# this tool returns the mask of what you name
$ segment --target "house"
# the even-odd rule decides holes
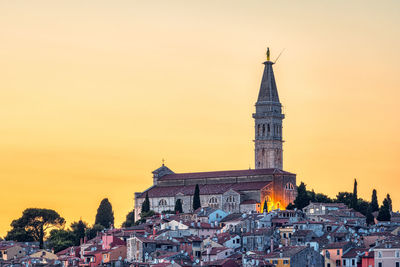
[[[361,265],[362,261],[362,256],[369,250],[365,248],[353,248],[343,254],[342,259],[342,265],[348,267],[346,266],[352,267],[356,267]]]
[[[178,252],[180,245],[178,242],[172,240],[172,238],[165,240],[159,240],[142,236],[135,236],[127,240],[127,260],[131,262],[135,261],[139,261],[146,262],[152,259],[151,254],[157,250],[167,251],[172,252]]]
[[[229,248],[236,249],[241,247],[241,240],[240,236],[236,234],[232,234],[225,232],[226,233],[221,233],[216,235],[216,239],[218,243],[224,246]]]
[[[218,222],[218,223],[225,217],[229,214],[229,213],[220,209],[218,209],[210,207],[203,207],[205,208],[200,208],[195,211],[197,218],[200,222],[204,222],[211,223]]]
[[[343,266],[342,265],[342,256],[347,252],[354,246],[351,242],[344,241],[346,242],[338,242],[330,243],[324,246],[321,250],[321,252],[324,258],[325,263],[325,267]]]
[[[237,267],[241,266],[234,261],[235,260],[229,259],[228,258],[226,259],[218,260],[210,262],[202,262],[203,266],[212,267]]]
[[[233,254],[234,252],[234,250],[230,248],[224,247],[209,247],[204,251],[202,253],[202,259],[205,261],[210,262],[220,260],[227,258]]]
[[[271,246],[271,240],[273,245],[274,241],[274,232],[273,228],[261,228],[259,229],[255,229],[254,231],[245,233],[242,236],[242,247],[243,251],[264,251]]]
[[[386,241],[386,239],[383,243],[378,245],[374,247],[374,266],[377,267],[382,267],[391,266],[400,267],[400,241],[398,240],[394,240]]]
[[[363,256],[362,254],[361,261],[361,267],[374,267],[374,252],[373,250],[369,250],[365,252]]]
[[[111,263],[124,260],[126,259],[127,251],[127,247],[124,245],[116,245],[106,250],[102,251],[102,262],[105,263]]]
[[[24,249],[19,245],[14,242],[6,241],[0,241],[0,259],[4,260],[5,261],[17,258],[24,257],[26,254]]]
[[[318,216],[325,215],[329,214],[330,212],[335,211],[342,209],[347,209],[348,207],[343,203],[320,203],[310,202],[310,204],[303,208],[303,212],[305,213],[306,217],[314,221],[318,221]]]
[[[273,264],[277,267],[302,266],[314,266],[316,267],[323,266],[323,258],[318,252],[311,248],[307,246],[282,246],[268,253],[264,257],[264,259]]]

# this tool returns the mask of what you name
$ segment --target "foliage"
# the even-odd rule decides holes
[[[126,219],[124,223],[123,221],[122,227],[125,228],[133,226],[135,222],[135,210],[130,211],[126,216]]]
[[[372,208],[370,204],[367,210],[366,217],[366,222],[369,226],[370,225],[374,223],[374,217],[372,213]]]
[[[105,228],[110,228],[114,223],[114,214],[112,208],[112,206],[108,199],[109,198],[104,198],[101,202],[97,210],[97,212],[95,220],[95,224],[99,224],[103,226]]]
[[[354,183],[353,192],[351,199],[350,207],[356,210],[357,210],[358,199],[357,192],[357,181],[358,180],[354,179]]]
[[[23,242],[26,237],[26,241],[31,241],[33,240],[39,242],[41,248],[43,248],[44,240],[46,235],[46,231],[53,227],[61,227],[65,225],[65,221],[56,211],[49,209],[28,208],[24,211],[22,215],[19,219],[13,220],[11,224],[12,228],[8,236],[7,234],[7,239],[11,239],[12,237],[19,238]]]
[[[155,215],[155,212],[152,210],[151,210],[147,212],[141,212],[140,217],[142,217],[138,220],[134,222],[136,223],[133,225],[138,225],[146,222],[146,218],[151,217]]]
[[[392,202],[391,198],[389,194],[388,193],[386,199],[388,200],[389,208],[390,212],[392,212]]]
[[[268,208],[267,201],[265,198],[263,206],[263,212],[266,212],[264,213],[268,212]]]
[[[149,212],[150,210],[150,203],[147,191],[146,194],[144,202],[142,203],[142,207],[141,211],[142,213]]]
[[[359,212],[365,216],[367,215],[368,209],[369,207],[370,209],[370,203],[367,201],[364,200],[360,198],[357,201],[357,209],[354,209]]]
[[[349,192],[339,192],[336,197],[335,202],[338,203],[343,203],[349,207],[351,207],[352,197],[353,199],[353,194]]]
[[[379,211],[379,206],[377,196],[377,191],[374,189],[373,188],[371,199],[371,212]]]
[[[14,227],[9,231],[8,231],[7,235],[5,238],[5,240],[10,240],[20,242],[30,242],[35,241],[33,237],[32,231],[28,231],[24,228],[20,227]]]
[[[100,232],[104,230],[104,226],[100,224],[97,224],[93,225],[90,229],[90,227],[86,229],[86,230],[85,234],[88,239],[88,240],[92,239],[96,237],[98,232]]]
[[[294,210],[296,207],[293,203],[289,203],[287,207],[286,206],[286,210]]]
[[[379,212],[377,218],[380,221],[389,221],[391,220],[390,205],[388,198],[385,198],[383,201],[383,203],[379,210]]]
[[[193,210],[196,210],[201,207],[200,197],[200,193],[199,186],[197,183],[196,185],[193,198]]]
[[[76,246],[80,245],[81,241],[81,239],[84,239],[86,231],[86,230],[88,227],[87,223],[86,223],[81,220],[77,221],[79,222],[73,222],[70,227],[75,237],[75,240],[74,245]]]
[[[181,199],[177,199],[175,204],[175,208],[174,209],[175,213],[183,213],[183,210],[182,203]]]
[[[306,186],[302,181],[301,183],[297,188],[297,196],[295,200],[294,199],[294,204],[296,208],[301,210],[302,209],[307,206],[310,202],[310,197],[308,193],[307,194]]]
[[[70,230],[58,229],[55,229],[51,230],[49,238],[47,240],[47,246],[52,249],[54,249],[55,254],[56,253],[69,247],[76,245],[76,238],[75,234],[71,231]]]
[[[160,213],[162,214],[175,214],[177,213],[173,210],[165,210]]]

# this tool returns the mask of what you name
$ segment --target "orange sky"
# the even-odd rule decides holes
[[[253,112],[261,78],[266,46],[271,47],[272,59],[285,49],[275,68],[278,88],[286,116],[284,123],[284,169],[298,174],[298,182],[303,181],[310,187],[333,196],[339,191],[351,191],[354,177],[358,179],[360,196],[369,199],[373,188],[378,190],[379,202],[387,192],[392,195],[395,210],[399,209],[400,197],[397,193],[400,183],[400,118],[399,114],[400,82],[400,5],[398,1],[310,1],[273,3],[269,1],[107,1],[93,0],[39,1],[0,1],[0,117],[0,190],[0,236],[5,234],[12,219],[18,218],[26,207],[54,208],[70,223],[81,218],[93,224],[96,209],[102,198],[108,197],[113,205],[118,227],[132,206],[134,192],[143,190],[152,183],[151,171],[160,166],[162,157],[171,169],[177,172],[241,169],[253,166]]]

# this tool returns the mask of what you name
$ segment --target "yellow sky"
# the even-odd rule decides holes
[[[102,198],[108,197],[113,205],[117,225],[121,224],[126,214],[133,206],[133,193],[147,188],[152,182],[151,171],[159,166],[163,157],[171,169],[177,172],[242,169],[253,166],[253,112],[261,78],[266,47],[271,47],[272,58],[285,49],[275,68],[278,88],[286,116],[284,123],[284,169],[298,174],[298,182],[303,181],[316,190],[333,196],[339,191],[351,191],[354,177],[358,179],[360,196],[369,199],[373,188],[378,190],[379,202],[387,192],[392,195],[395,210],[399,209],[400,110],[398,102],[400,97],[400,5],[398,1],[209,1],[72,1],[4,1],[0,2],[0,204],[0,236],[5,234],[12,219],[17,218],[26,207],[53,208],[67,219],[68,224],[81,218],[93,224],[96,209]]]

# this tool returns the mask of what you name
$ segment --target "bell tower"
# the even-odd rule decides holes
[[[282,112],[282,106],[279,100],[278,93],[273,70],[273,66],[274,62],[270,61],[270,52],[268,47],[267,52],[267,60],[263,64],[265,65],[258,97],[256,104],[256,112],[252,114],[255,121],[255,168],[258,169],[272,168],[283,169],[283,153],[282,146],[283,142],[282,137],[282,122],[285,116]]]

